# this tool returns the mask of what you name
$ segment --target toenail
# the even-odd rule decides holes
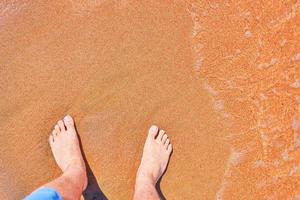
[[[71,121],[71,116],[70,115],[66,115],[64,118],[64,120],[69,121]]]
[[[157,127],[158,126],[152,125],[150,129],[152,131],[157,131]]]

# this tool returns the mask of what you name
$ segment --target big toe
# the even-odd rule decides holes
[[[152,139],[154,139],[156,136],[158,132],[158,127],[156,125],[152,125],[149,130],[148,133],[148,137]]]
[[[73,118],[69,115],[68,115],[66,116],[65,116],[63,120],[65,125],[68,131],[69,130],[73,130],[74,128],[74,122]]]

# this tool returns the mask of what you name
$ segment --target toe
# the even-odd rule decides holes
[[[163,144],[167,141],[168,137],[167,133],[166,135],[165,133],[162,138],[162,142]]]
[[[56,136],[60,133],[60,129],[58,125],[56,124],[53,131],[54,131],[54,134],[52,135]]]
[[[62,120],[59,120],[58,123],[58,125],[61,131],[65,131],[65,126]]]
[[[52,135],[49,136],[49,142],[51,146],[53,142],[54,144],[54,136]]]
[[[53,137],[54,138],[57,134],[57,133],[56,129],[54,129],[51,134]]]
[[[162,130],[160,130],[158,136],[157,135],[157,140],[161,142],[162,139],[165,132]]]
[[[167,148],[167,152],[170,153],[171,153],[172,149],[172,145],[170,143]]]
[[[164,144],[164,145],[167,150],[168,145],[170,144],[170,140],[168,138]]]
[[[68,131],[69,130],[74,130],[74,120],[73,119],[70,115],[66,115],[68,116],[65,116],[63,120],[65,125]]]
[[[152,139],[154,139],[157,134],[158,130],[158,127],[156,125],[152,125],[149,130],[148,133],[148,137]]]

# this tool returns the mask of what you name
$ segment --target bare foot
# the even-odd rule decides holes
[[[63,120],[59,120],[55,126],[49,139],[50,144],[52,152],[54,156],[56,162],[65,175],[69,172],[69,174],[78,176],[82,177],[82,191],[86,189],[87,183],[86,169],[85,165],[80,148],[78,137],[74,125],[74,121],[70,115],[66,115]]]
[[[139,187],[143,187],[143,185],[151,185],[155,187],[155,185],[166,169],[172,149],[172,145],[171,145],[167,135],[163,129],[159,131],[158,127],[153,125],[149,130],[147,138],[144,147],[143,153],[142,160],[137,173],[136,184],[136,190]]]

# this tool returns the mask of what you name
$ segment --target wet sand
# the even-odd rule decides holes
[[[132,197],[135,175],[140,159],[147,130],[152,123],[157,124],[167,131],[175,148],[169,167],[161,183],[162,192],[169,199],[295,199],[300,197],[299,161],[300,125],[296,107],[300,105],[300,93],[299,2],[295,1],[273,4],[266,2],[226,2],[154,1],[140,2],[123,0],[119,1],[39,1],[0,3],[0,113],[0,199],[20,199],[42,184],[59,175],[59,171],[52,157],[48,143],[48,136],[57,120],[67,114],[74,116],[86,157],[103,193],[110,199],[128,199]]]

